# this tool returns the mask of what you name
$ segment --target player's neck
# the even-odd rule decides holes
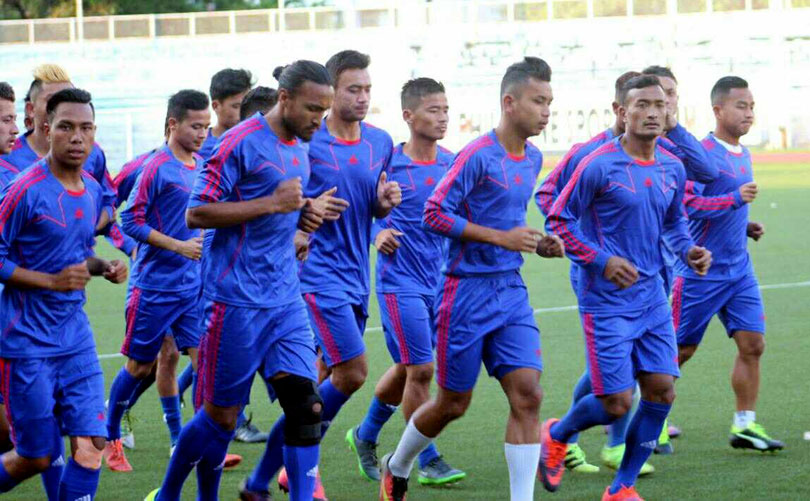
[[[194,163],[194,159],[193,152],[187,149],[180,144],[175,138],[170,136],[168,143],[170,149],[175,158],[184,164],[188,165],[192,165]]]
[[[49,153],[46,159],[48,167],[54,176],[66,190],[73,191],[80,191],[84,189],[84,184],[82,178],[82,165],[78,166],[68,165],[60,162],[51,155]]]
[[[436,160],[437,156],[437,141],[426,138],[416,135],[412,135],[409,140],[403,146],[403,152],[412,160],[420,162],[432,162]]]
[[[495,135],[501,145],[510,155],[519,156],[523,156],[525,153],[526,137],[516,131],[515,129],[502,121],[495,129]]]
[[[617,119],[613,126],[610,129],[613,135],[613,137],[617,137],[623,134],[624,134],[625,130],[623,124]]]
[[[739,145],[740,137],[735,136],[731,134],[723,128],[718,126],[713,133],[716,138],[721,140],[731,145],[735,146]]]
[[[356,141],[360,139],[361,133],[360,121],[344,121],[335,113],[330,113],[326,118],[327,129],[332,136],[348,141]]]
[[[218,121],[216,125],[215,126],[211,128],[210,133],[216,138],[220,137],[221,135],[225,133],[228,129],[226,128]]]
[[[626,154],[637,160],[644,161],[650,161],[655,159],[655,152],[656,138],[648,139],[625,133],[622,137],[621,144]]]
[[[285,127],[281,115],[281,110],[279,106],[274,106],[271,110],[264,115],[265,120],[267,121],[268,125],[275,135],[285,142],[290,142],[295,140],[296,136]]]
[[[38,157],[44,157],[49,151],[50,147],[46,133],[41,128],[35,128],[33,132],[26,138],[29,146]]]

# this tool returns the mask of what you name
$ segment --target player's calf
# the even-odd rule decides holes
[[[105,450],[106,441],[104,437],[71,437],[72,458],[82,467],[93,470],[97,470],[101,468],[104,448]]]

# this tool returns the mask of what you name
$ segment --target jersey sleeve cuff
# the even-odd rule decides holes
[[[456,218],[452,225],[447,233],[447,235],[453,238],[460,239],[463,232],[468,222],[466,219],[460,218]]]
[[[599,251],[601,252],[597,252],[595,259],[591,262],[591,267],[600,273],[600,276],[603,272],[611,256],[611,255],[605,252]]]
[[[17,266],[17,264],[7,259],[0,263],[0,281],[5,283],[9,280]]]
[[[744,202],[742,198],[741,194],[739,190],[737,190],[732,193],[734,200],[733,208],[736,209],[744,205]]]

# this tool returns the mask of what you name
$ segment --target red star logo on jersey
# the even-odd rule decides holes
[[[356,156],[353,154],[349,159],[349,161],[348,161],[350,165],[355,165],[359,162]]]
[[[75,219],[82,219],[84,215],[83,211],[81,208],[77,208],[74,214]]]
[[[435,183],[435,181],[433,177],[428,177],[425,181],[425,185],[430,186],[434,185]]]
[[[649,188],[650,187],[652,187],[653,183],[651,179],[648,177],[647,177],[644,182],[644,185]]]
[[[293,157],[292,165],[293,164],[295,166],[299,166],[300,163],[297,157]]]
[[[518,174],[516,174],[514,178],[514,183],[517,184],[521,184],[522,182],[522,177]]]
[[[740,171],[743,175],[744,174],[746,173],[746,169],[743,165],[740,169]]]

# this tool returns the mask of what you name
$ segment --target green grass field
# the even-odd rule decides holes
[[[762,194],[752,207],[752,219],[765,223],[766,237],[749,247],[762,285],[805,283],[762,290],[768,316],[768,343],[764,360],[758,419],[774,437],[785,440],[787,449],[775,456],[731,449],[726,439],[735,405],[728,378],[736,350],[717,321],[713,322],[697,355],[687,366],[677,386],[678,397],[670,417],[684,429],[684,436],[674,441],[674,456],[651,458],[657,473],[638,482],[639,493],[651,500],[696,499],[794,500],[810,498],[810,443],[802,440],[803,431],[810,430],[810,396],[807,377],[810,337],[808,333],[810,294],[810,241],[803,232],[810,224],[810,169],[801,165],[759,164],[756,172]],[[452,464],[469,472],[464,482],[448,488],[429,489],[412,482],[409,500],[508,500],[508,478],[503,453],[503,431],[508,406],[497,382],[482,373],[468,415],[448,428],[438,439],[439,448]],[[368,384],[343,408],[322,445],[321,471],[330,501],[377,499],[377,486],[360,478],[354,458],[343,441],[345,431],[363,417],[377,379],[391,362],[381,332],[366,335],[370,365]],[[138,500],[159,485],[168,462],[169,442],[156,392],[150,389],[134,408],[137,450],[126,452],[135,472],[117,475],[104,468],[97,500]],[[563,415],[569,404],[571,391],[585,364],[579,319],[575,310],[538,314],[545,358],[543,418]],[[90,284],[87,310],[93,325],[100,354],[117,353],[124,335],[124,288],[97,279]],[[530,257],[523,270],[535,309],[576,304],[568,283],[568,263],[562,260],[549,261]],[[584,476],[568,473],[559,492],[552,495],[537,485],[536,498],[566,500],[597,500],[613,475],[605,468],[597,475]],[[230,451],[245,456],[241,466],[224,474],[220,494],[223,500],[236,499],[237,484],[248,474],[263,450],[263,445],[234,444]],[[270,406],[263,384],[255,384],[250,409],[258,426],[267,430],[279,414],[279,406]],[[397,413],[381,434],[380,455],[393,449],[405,423]],[[595,462],[604,439],[601,428],[583,433],[580,443]],[[9,495],[9,499],[44,499],[39,479],[32,479]],[[102,360],[108,388],[123,362],[123,357]],[[380,326],[376,302],[372,297],[368,326]],[[195,499],[196,481],[193,475],[187,481],[184,499]],[[531,224],[541,225],[537,209],[530,207]],[[102,242],[101,253],[113,256],[113,251]],[[184,410],[185,420],[191,417],[190,409]]]

